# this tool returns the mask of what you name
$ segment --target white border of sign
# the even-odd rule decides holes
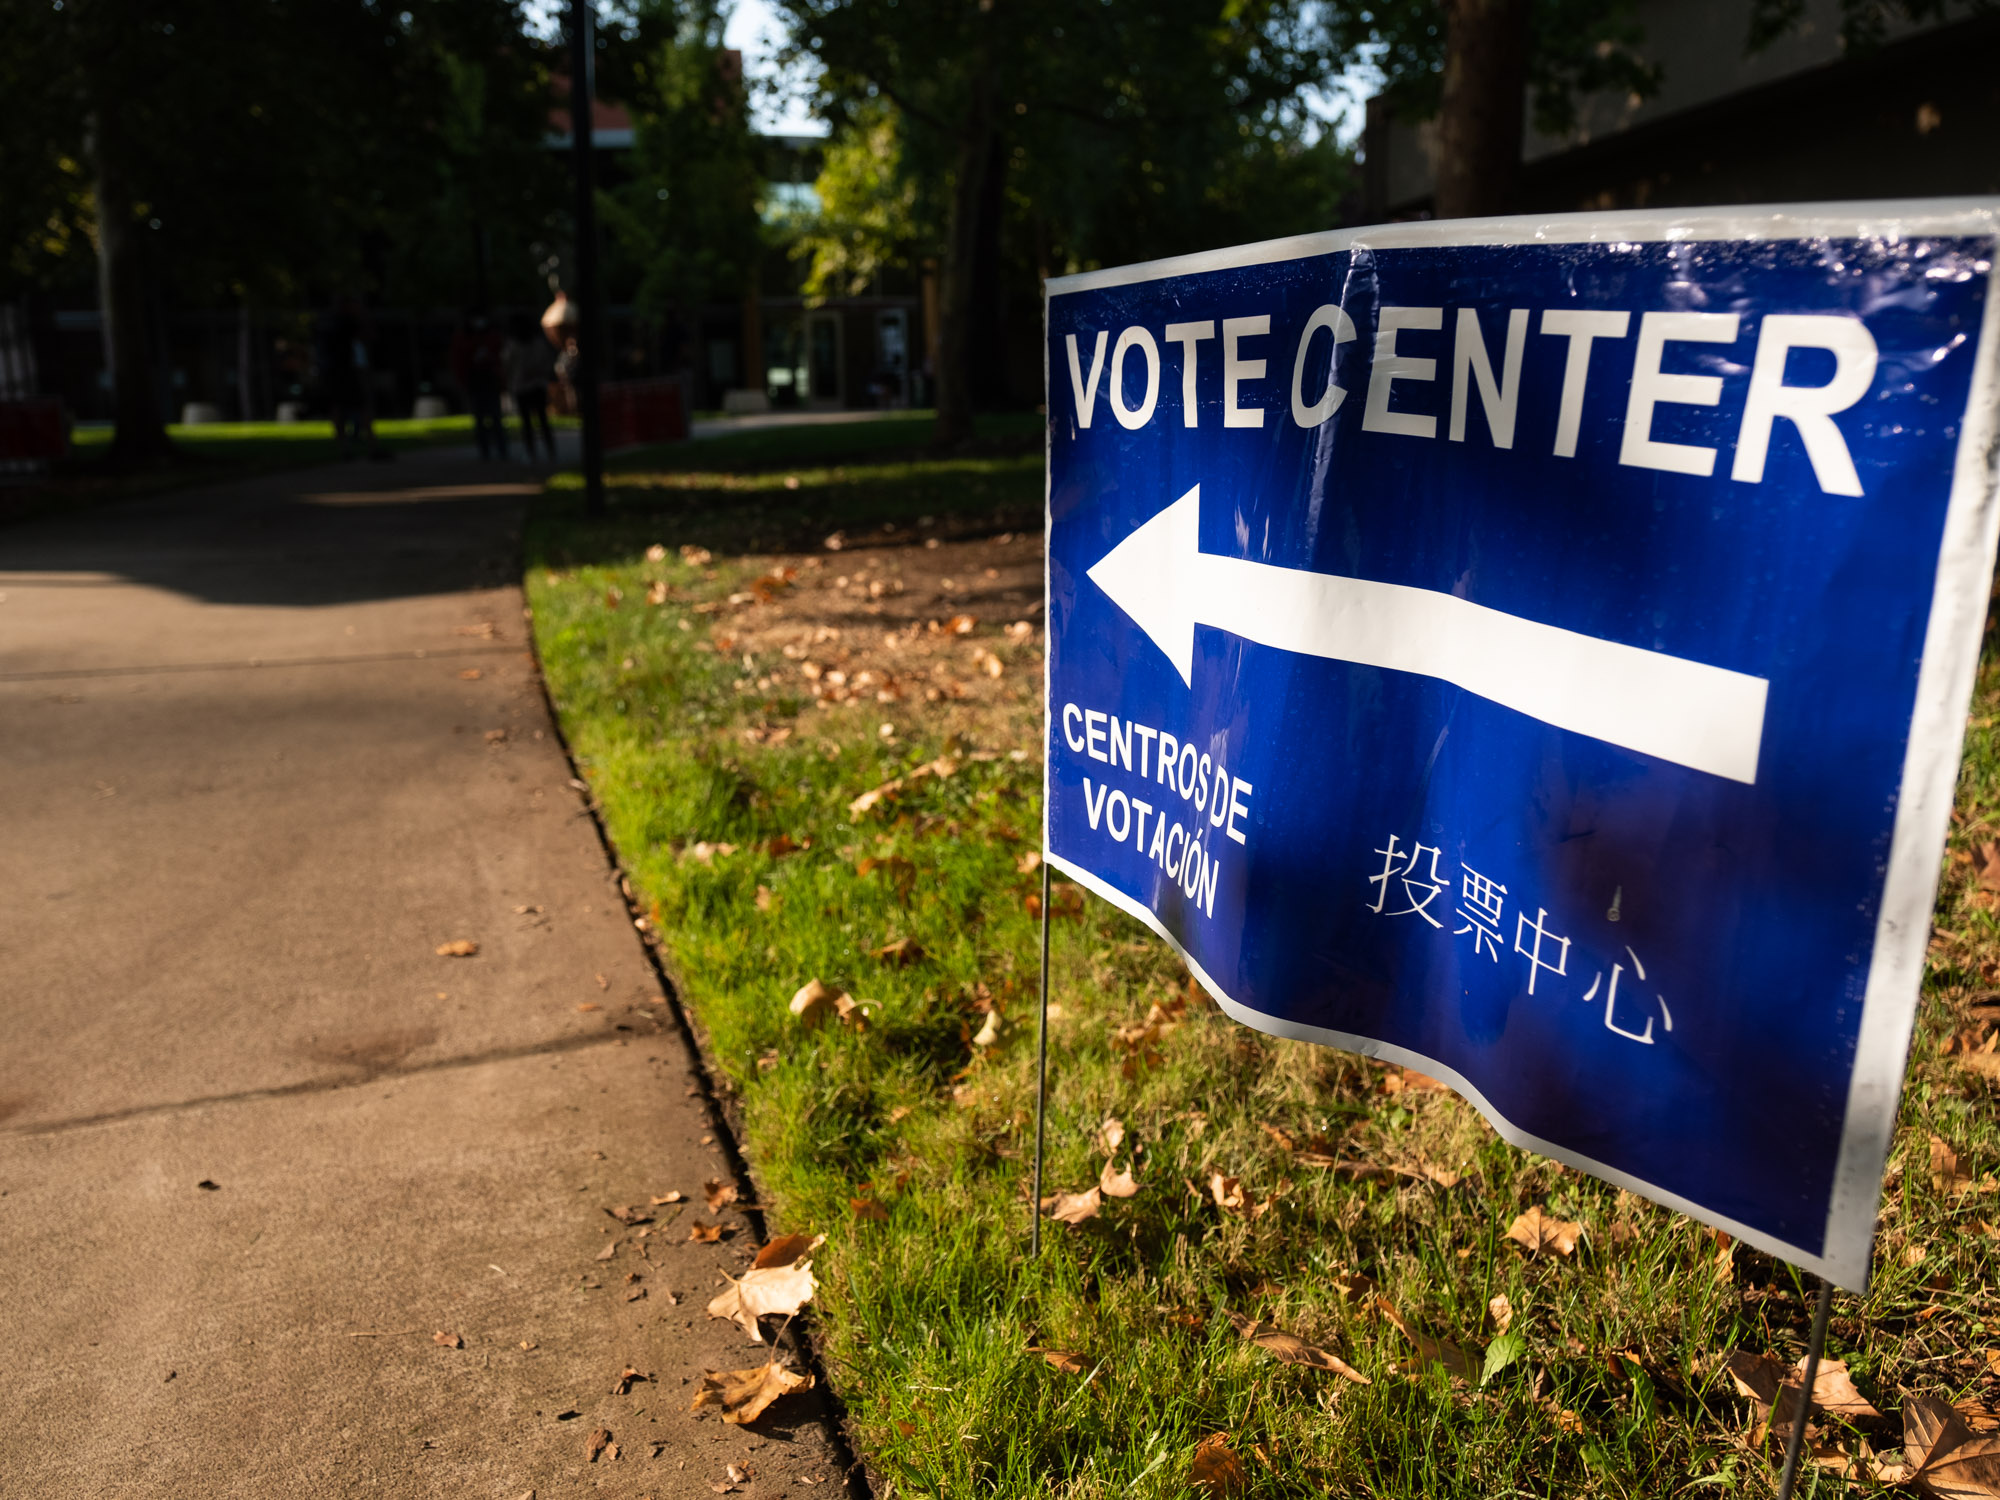
[[[1282,1021],[1247,1009],[1227,995],[1147,908],[1080,867],[1047,852],[1052,703],[1045,685],[1043,850],[1050,864],[1161,935],[1233,1019],[1271,1034],[1337,1047],[1436,1075],[1473,1103],[1505,1139],[1669,1206],[1854,1291],[1866,1289],[1882,1172],[1890,1147],[1930,935],[1933,910],[2000,538],[2000,201],[1967,198],[1518,217],[1393,224],[1299,236],[1051,279],[1045,284],[1044,377],[1048,381],[1047,314],[1056,296],[1352,250],[1551,244],[1810,240],[1944,236],[1989,238],[1988,293],[1957,451],[1856,1052],[1823,1252],[1815,1254],[1723,1217],[1592,1159],[1516,1128],[1457,1072],[1419,1053],[1360,1036]],[[1052,537],[1052,464],[1045,461],[1045,599],[1048,586],[1046,544]],[[1053,422],[1044,437],[1052,461]]]

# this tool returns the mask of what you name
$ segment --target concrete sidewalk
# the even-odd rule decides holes
[[[710,1496],[730,1463],[753,1471],[744,1494],[836,1494],[844,1482],[817,1397],[786,1397],[752,1432],[686,1412],[701,1369],[751,1367],[766,1354],[703,1308],[756,1249],[744,1220],[721,1245],[688,1243],[692,1210],[646,1204],[730,1173],[699,1083],[546,718],[514,575],[519,524],[531,486],[513,468],[436,461],[322,470],[175,494],[0,531],[0,1256],[12,1284],[0,1311],[9,1375],[0,1442],[0,1494],[35,1496]],[[659,1218],[641,1231],[605,1213],[634,1202]],[[602,1427],[619,1449],[587,1462],[587,1439]],[[479,944],[469,959],[434,952],[457,938]],[[627,1365],[653,1378],[612,1395]]]

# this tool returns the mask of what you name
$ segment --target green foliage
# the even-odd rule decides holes
[[[960,153],[983,122],[1004,179],[1011,258],[1026,272],[1136,259],[1328,225],[1347,176],[1348,160],[1329,139],[1311,147],[1302,90],[1324,79],[1335,64],[1309,7],[1273,0],[1117,0],[1083,7],[1046,0],[1008,7],[1004,16],[947,0],[794,0],[786,6],[799,52],[822,66],[819,97],[838,127],[819,189],[828,211],[808,239],[817,286],[856,285],[885,265],[940,252],[950,183],[963,166]]]
[[[607,235],[628,263],[637,285],[635,301],[653,316],[739,295],[763,247],[760,216],[761,164],[750,123],[746,90],[721,44],[725,17],[713,0],[667,0],[639,8],[626,41],[620,97],[634,116],[636,137],[630,180],[606,193],[603,215]]]
[[[33,286],[87,286],[94,274],[95,237],[88,144],[97,140],[122,167],[151,289],[166,300],[207,307],[240,299],[271,305],[366,288],[411,301],[458,301],[471,285],[475,229],[504,247],[555,233],[547,209],[560,167],[546,150],[547,71],[514,0],[406,0],[394,7],[349,0],[269,0],[249,7],[206,0],[166,9],[137,0],[37,0],[11,12],[0,76],[0,115],[9,149],[0,155],[0,230],[7,234],[0,295]]]
[[[815,184],[821,210],[797,238],[793,253],[810,264],[804,288],[811,297],[860,295],[892,267],[910,265],[937,244],[941,230],[933,187],[911,170],[902,117],[893,106],[878,98],[862,104],[826,148],[824,167]]]

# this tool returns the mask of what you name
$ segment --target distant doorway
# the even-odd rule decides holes
[[[806,333],[807,405],[816,408],[837,408],[845,404],[842,323],[839,314],[831,312],[813,312],[806,317]]]
[[[903,409],[910,405],[907,313],[902,308],[880,312],[876,320],[876,343],[874,371],[871,377],[871,393],[876,406]]]

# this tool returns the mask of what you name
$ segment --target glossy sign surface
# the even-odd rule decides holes
[[[1321,236],[1052,281],[1048,305],[1050,598],[1047,841],[1052,861],[1169,937],[1234,1017],[1272,1032],[1363,1050],[1444,1077],[1512,1138],[1717,1224],[1851,1287],[1865,1282],[1876,1193],[1905,1056],[1994,548],[1993,205],[1956,203],[1396,226]]]

